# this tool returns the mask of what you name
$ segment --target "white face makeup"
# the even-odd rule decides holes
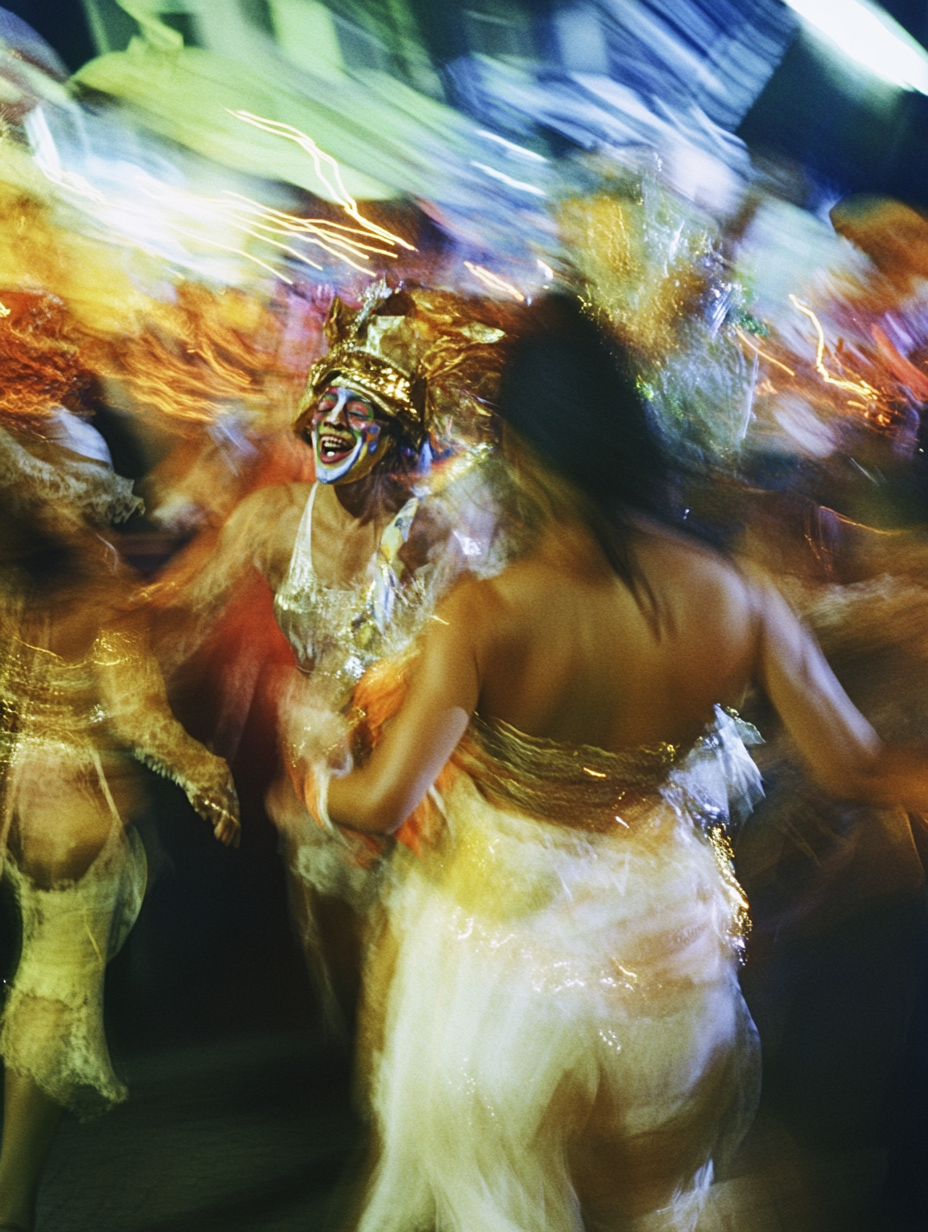
[[[312,419],[312,439],[318,481],[333,484],[353,482],[365,476],[386,452],[388,438],[376,417],[376,409],[370,401],[349,387],[328,386],[319,397]]]

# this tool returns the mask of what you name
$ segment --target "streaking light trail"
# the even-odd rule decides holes
[[[150,238],[163,228],[203,246],[243,258],[290,285],[293,280],[261,256],[236,243],[225,242],[223,237],[246,236],[284,256],[320,272],[325,268],[303,251],[306,246],[316,249],[362,273],[370,273],[369,257],[375,255],[395,260],[397,246],[415,252],[414,247],[405,240],[363,217],[355,200],[345,191],[337,162],[297,129],[245,113],[231,113],[246,123],[295,141],[312,157],[322,183],[352,221],[340,222],[323,218],[306,218],[266,206],[227,189],[215,197],[206,197],[170,185],[139,169],[131,178],[138,195],[110,198],[83,176],[63,169],[53,138],[39,107],[28,118],[37,164],[49,181],[130,223],[134,238],[150,250]],[[146,198],[154,204],[149,209],[141,198]]]
[[[817,333],[817,342],[815,366],[819,374],[826,383],[872,401],[877,400],[879,395],[877,390],[861,379],[859,382],[847,381],[831,376],[824,364],[825,338],[821,324],[813,310],[803,303],[794,295],[790,294],[789,299],[796,309],[810,319]]]
[[[493,132],[485,129],[478,129],[477,135],[498,144],[510,152],[529,161],[544,163],[548,161],[543,155],[512,142]]]
[[[400,246],[410,251],[415,251],[414,245],[363,217],[354,199],[347,191],[343,183],[339,166],[335,159],[319,148],[309,136],[291,125],[263,118],[246,111],[229,112],[239,120],[268,133],[294,142],[312,158],[317,175],[335,201],[370,235]]]
[[[481,162],[471,160],[471,165],[488,176],[513,188],[534,195],[542,197],[546,195],[543,190],[534,185],[516,179]]]
[[[465,260],[464,266],[480,281],[490,289],[496,291],[501,291],[511,296],[519,302],[525,302],[525,296],[513,285],[492,272],[477,264]]]
[[[211,217],[227,223],[235,229],[267,243],[299,261],[318,269],[323,268],[285,241],[284,237],[314,245],[362,272],[368,272],[367,267],[357,262],[366,260],[366,254],[371,253],[394,258],[396,254],[381,241],[372,244],[370,231],[320,219],[307,219],[261,205],[244,196],[227,190],[218,198],[199,197],[170,187],[149,177],[139,178],[137,182],[142,190],[153,199],[182,211],[203,212],[205,222]]]
[[[754,352],[758,356],[762,357],[769,362],[780,368],[791,376],[796,376],[795,372],[787,366],[763,350],[751,340],[749,336],[739,328],[736,327],[736,333],[742,343]]]

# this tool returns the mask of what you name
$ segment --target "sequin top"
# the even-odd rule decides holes
[[[415,497],[406,502],[385,529],[370,568],[370,579],[351,587],[324,586],[314,570],[312,552],[312,514],[317,485],[313,485],[298,530],[288,572],[273,601],[277,622],[293,649],[301,669],[318,679],[326,677],[343,701],[370,666],[407,645],[420,626],[427,595],[427,579],[422,569],[413,577],[406,576],[397,556],[407,539],[420,502]]]
[[[25,742],[55,743],[67,746],[70,754],[96,749],[107,740],[106,722],[108,714],[100,703],[92,656],[75,661],[69,661],[39,646],[32,645],[13,636],[6,643],[0,675],[0,770],[7,767],[16,747]]]

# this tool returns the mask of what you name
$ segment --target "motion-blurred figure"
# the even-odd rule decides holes
[[[237,802],[227,764],[186,734],[169,709],[159,669],[149,651],[146,614],[132,604],[134,581],[98,528],[126,508],[125,484],[104,465],[43,445],[44,459],[36,456],[16,437],[4,431],[0,440],[0,544],[0,859],[20,913],[22,936],[19,964],[7,990],[0,1041],[5,1070],[3,1137],[0,1155],[0,1227],[30,1232],[41,1171],[63,1107],[89,1116],[125,1098],[126,1092],[112,1070],[103,1027],[103,981],[107,961],[119,949],[138,913],[146,883],[145,854],[131,823],[140,803],[136,760],[177,782],[223,844],[238,840]]]

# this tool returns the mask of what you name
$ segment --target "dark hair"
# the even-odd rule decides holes
[[[628,359],[585,311],[579,300],[563,293],[546,297],[531,308],[528,332],[514,344],[503,374],[497,403],[499,414],[550,468],[571,483],[581,497],[581,509],[616,572],[633,586],[634,581],[621,535],[630,511],[639,510],[666,520],[669,470]]]

